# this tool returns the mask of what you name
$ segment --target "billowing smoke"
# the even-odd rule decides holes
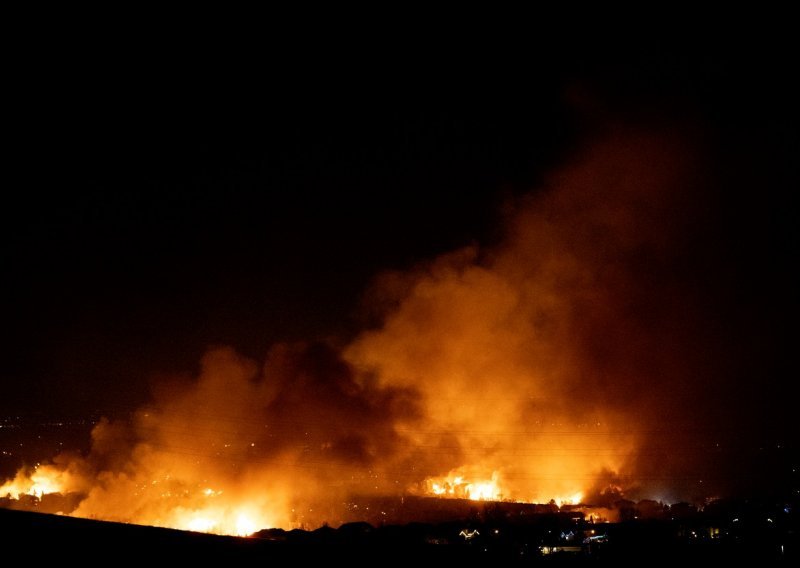
[[[669,476],[665,461],[681,443],[673,437],[692,395],[692,383],[709,374],[708,360],[698,353],[697,342],[708,328],[681,265],[706,205],[697,190],[697,169],[686,140],[666,132],[656,137],[628,132],[612,137],[552,179],[543,190],[518,202],[508,217],[505,237],[499,245],[485,250],[473,246],[435,260],[413,274],[387,275],[383,301],[392,305],[380,329],[362,334],[344,353],[357,369],[374,374],[381,385],[403,386],[421,392],[427,429],[414,433],[415,444],[431,448],[429,456],[439,470],[453,470],[453,476],[499,478],[501,497],[539,501],[581,495],[586,500],[602,501],[601,492],[659,488],[658,494],[675,479],[657,478],[643,466],[660,447],[657,471]]]
[[[58,489],[82,493],[75,515],[218,532],[247,533],[268,526],[314,526],[341,518],[336,511],[353,494],[401,495],[407,492],[473,498],[599,502],[622,495],[685,497],[686,487],[678,483],[680,431],[699,391],[692,386],[717,373],[706,351],[709,328],[685,260],[707,207],[697,190],[698,167],[685,137],[661,133],[657,136],[627,132],[610,135],[532,194],[507,205],[504,236],[492,247],[469,246],[405,271],[380,275],[367,297],[380,322],[340,349],[321,344],[275,345],[262,367],[227,348],[210,350],[197,377],[160,384],[152,403],[126,422],[100,422],[94,430],[90,456],[59,461],[55,470],[71,472]],[[23,476],[9,484],[30,492]]]
[[[60,483],[62,491],[86,491],[86,495],[73,514],[79,516],[245,535],[268,526],[315,525],[336,517],[329,506],[339,502],[355,487],[369,493],[396,491],[396,487],[388,487],[385,471],[401,453],[404,441],[395,429],[416,417],[415,398],[409,391],[393,387],[378,388],[357,378],[329,347],[317,345],[275,345],[262,369],[228,348],[213,349],[204,358],[197,379],[160,385],[153,404],[136,412],[134,420],[114,423],[103,420],[94,428],[92,451],[88,458],[75,460],[84,472],[79,485],[70,480]]]

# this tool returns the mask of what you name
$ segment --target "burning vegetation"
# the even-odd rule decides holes
[[[676,409],[691,396],[693,382],[711,372],[695,341],[703,328],[692,291],[674,277],[674,266],[689,245],[700,207],[688,207],[687,152],[664,135],[656,139],[629,134],[600,145],[534,195],[516,202],[507,215],[504,237],[492,247],[468,246],[408,271],[381,275],[369,295],[381,322],[341,348],[319,343],[274,345],[262,366],[225,347],[208,351],[196,376],[165,381],[157,387],[151,404],[118,421],[101,420],[93,430],[91,453],[83,456],[64,454],[50,463],[24,470],[0,487],[0,498],[77,494],[77,505],[63,514],[200,531],[244,535],[269,527],[313,527],[342,520],[344,505],[352,495],[417,495],[446,498],[564,504],[595,503],[625,494],[657,495],[669,486],[670,479],[653,473],[670,470],[669,460],[658,462],[642,450],[679,443],[658,433],[661,426],[682,416]]]

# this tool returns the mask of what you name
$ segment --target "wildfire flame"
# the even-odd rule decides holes
[[[43,465],[35,467],[30,473],[20,469],[15,478],[0,486],[0,497],[8,496],[13,499],[19,499],[21,495],[27,495],[39,498],[47,494],[62,493],[68,485],[68,473],[52,465]]]
[[[502,500],[502,493],[499,484],[499,474],[495,471],[489,480],[477,480],[471,481],[466,479],[461,475],[453,474],[440,478],[435,478],[426,480],[427,494],[435,496],[467,499],[479,501],[493,500],[495,501]]]
[[[655,213],[669,210],[673,187],[652,178],[652,172],[675,172],[678,166],[660,144],[648,146],[634,139],[631,150],[612,145],[587,158],[589,164],[563,176],[562,187],[524,205],[511,221],[505,241],[489,251],[469,246],[404,274],[389,274],[376,285],[378,302],[385,307],[381,327],[363,332],[343,349],[320,344],[276,344],[262,367],[229,349],[212,350],[203,358],[201,371],[191,381],[181,378],[160,388],[150,406],[119,422],[102,421],[94,428],[92,450],[87,456],[23,471],[0,488],[0,499],[76,491],[83,496],[73,515],[202,531],[244,535],[266,527],[317,526],[338,518],[333,510],[351,494],[400,495],[408,493],[475,500],[506,500],[563,505],[579,503],[596,489],[601,474],[611,478],[631,465],[642,441],[631,405],[651,402],[636,385],[668,384],[672,375],[692,376],[680,342],[665,346],[646,320],[670,317],[670,307],[641,318],[636,306],[651,306],[648,294],[636,292],[643,259],[661,258],[672,217]],[[643,202],[640,187],[649,191]]]
[[[239,536],[249,536],[261,528],[270,526],[272,520],[262,512],[250,507],[243,506],[235,509],[229,509],[222,507],[209,507],[201,510],[193,511],[179,512],[176,516],[174,523],[170,523],[170,527],[197,532],[224,534]]]
[[[549,500],[537,501],[521,496],[512,496],[501,480],[501,475],[498,471],[493,472],[490,479],[479,479],[469,480],[461,471],[451,472],[446,476],[427,479],[424,484],[425,489],[423,493],[430,496],[449,498],[468,499],[478,501],[497,501],[532,502],[553,502],[560,507],[564,505],[576,505],[581,503],[584,495],[582,491],[577,491],[572,494],[561,496],[554,496]]]
[[[578,492],[574,494],[564,497],[556,497],[553,499],[558,506],[560,507],[564,505],[577,505],[581,503],[583,499],[583,492]]]

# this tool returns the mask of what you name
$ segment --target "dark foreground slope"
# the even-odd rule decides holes
[[[798,557],[798,537],[795,525],[766,530],[751,525],[741,532],[715,531],[720,519],[710,517],[684,521],[655,520],[593,525],[578,525],[567,516],[541,515],[524,524],[450,522],[438,524],[413,523],[401,526],[373,527],[366,523],[351,523],[336,529],[326,527],[313,531],[271,529],[259,532],[254,538],[238,538],[0,509],[0,563],[20,556],[38,564],[49,561],[112,565],[128,562],[193,561],[258,564],[318,562],[322,565],[342,562],[348,565],[384,565],[415,561],[437,561],[466,564],[545,564],[650,563],[654,560],[731,561],[779,562],[794,563]],[[737,525],[746,519],[737,519]]]
[[[347,529],[337,531],[325,528],[315,531],[291,531],[286,538],[242,538],[195,533],[161,528],[98,521],[0,508],[0,567],[17,554],[38,564],[44,561],[85,561],[112,566],[122,562],[148,562],[165,560],[186,561],[214,561],[260,563],[346,560],[352,565],[380,564],[389,560],[434,559],[463,559],[473,556],[473,549],[462,547],[438,546],[416,538],[420,531],[402,529],[398,534],[390,532],[386,540],[367,542],[358,537],[350,538]]]

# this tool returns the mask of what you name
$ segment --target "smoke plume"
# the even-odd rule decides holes
[[[686,445],[679,433],[697,406],[698,384],[717,376],[713,330],[691,271],[692,251],[709,206],[700,190],[696,151],[683,135],[661,132],[657,135],[626,131],[609,135],[531,194],[507,205],[502,238],[494,246],[467,246],[408,270],[381,274],[368,294],[381,322],[340,349],[318,343],[273,346],[263,367],[228,348],[209,350],[196,377],[160,384],[151,403],[127,421],[98,423],[90,455],[49,466],[69,473],[57,489],[82,494],[74,515],[192,529],[244,534],[268,526],[310,526],[337,522],[349,495],[414,493],[474,498],[600,502],[621,496],[682,497],[693,489],[677,477],[687,467],[675,450]],[[9,484],[29,490],[23,475]]]

